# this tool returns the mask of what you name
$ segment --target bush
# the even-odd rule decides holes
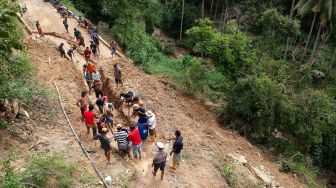
[[[57,180],[60,184],[64,185],[64,181],[69,183],[70,179],[73,175],[75,170],[75,166],[72,164],[65,164],[65,158],[62,156],[51,156],[53,157],[45,156],[38,156],[33,158],[32,159],[26,170],[21,174],[21,182],[33,183],[34,184],[45,187],[44,186],[46,185],[48,179],[51,178]]]

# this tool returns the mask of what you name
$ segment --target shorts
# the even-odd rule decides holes
[[[97,126],[93,125],[95,126],[91,125],[86,125],[86,126],[89,131],[90,127],[92,129],[93,137],[97,136]]]
[[[155,128],[153,129],[149,129],[149,133],[151,136],[156,135],[156,129]]]
[[[133,153],[134,156],[138,156],[140,151],[141,151],[142,143],[141,143],[137,145],[132,145]]]
[[[173,163],[179,164],[181,160],[181,152],[179,153],[173,153]]]
[[[154,170],[156,173],[158,169],[161,169],[159,170],[164,171],[166,163],[167,162],[162,162],[164,163],[154,164]]]
[[[80,106],[80,110],[83,117],[84,116],[84,112],[87,111],[87,107],[85,106],[81,107]]]
[[[112,124],[113,123],[113,119],[112,116],[107,116],[106,121],[107,123],[111,123]]]
[[[118,144],[118,147],[120,151],[127,153],[129,152],[130,148],[128,144]]]

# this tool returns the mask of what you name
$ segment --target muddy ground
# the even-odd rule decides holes
[[[55,105],[56,111],[52,113],[57,118],[51,121],[48,113],[36,124],[30,140],[25,143],[17,144],[23,148],[21,155],[32,155],[45,150],[51,153],[61,153],[68,156],[69,160],[78,164],[80,173],[89,173],[95,175],[90,163],[86,158],[68,127],[57,100],[57,95],[52,81],[57,83],[69,118],[85,147],[89,150],[94,151],[91,156],[104,176],[111,176],[116,187],[128,186],[133,187],[228,187],[228,180],[223,172],[215,166],[226,164],[233,166],[231,173],[235,174],[236,187],[263,187],[268,185],[286,187],[305,187],[298,179],[290,175],[279,172],[279,166],[272,157],[231,130],[218,123],[214,114],[200,102],[182,94],[169,86],[163,77],[145,74],[141,69],[130,62],[128,58],[123,55],[112,58],[108,47],[101,44],[99,58],[93,58],[97,67],[101,69],[105,79],[110,79],[106,83],[104,92],[117,103],[116,98],[121,91],[132,91],[142,98],[146,107],[154,112],[157,117],[158,141],[163,142],[170,151],[172,143],[166,139],[172,137],[176,129],[181,130],[185,143],[182,163],[176,171],[166,168],[166,174],[163,181],[153,177],[151,173],[151,164],[153,155],[156,149],[155,143],[143,142],[143,157],[141,161],[134,160],[130,162],[123,159],[115,152],[112,156],[111,165],[107,165],[98,141],[94,141],[90,136],[86,135],[86,129],[80,118],[80,110],[75,104],[80,92],[87,89],[81,72],[84,61],[80,49],[75,54],[76,61],[72,62],[58,55],[57,46],[64,41],[67,50],[71,41],[75,42],[72,32],[77,23],[73,18],[69,20],[71,34],[67,34],[63,26],[61,17],[51,5],[40,0],[23,0],[29,9],[23,18],[30,28],[35,30],[33,23],[37,20],[41,22],[42,29],[46,32],[54,32],[63,37],[27,35],[25,42],[28,47],[28,53],[38,70],[38,83],[51,89],[53,94],[51,105]],[[118,88],[112,81],[114,63],[120,64],[124,74],[124,86]],[[128,108],[124,106],[114,109],[115,122],[122,123],[127,127]],[[91,184],[84,184],[77,181],[74,187],[100,187],[98,176]],[[81,29],[85,39],[86,45],[89,45],[89,37],[85,30]],[[36,148],[29,150],[32,145],[41,142]],[[95,97],[91,93],[90,99],[95,102]],[[168,164],[172,159],[168,158]],[[46,123],[41,123],[44,119]]]

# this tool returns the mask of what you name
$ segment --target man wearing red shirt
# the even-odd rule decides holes
[[[134,125],[130,125],[130,131],[131,129],[129,136],[128,135],[128,140],[132,142],[132,146],[133,154],[135,158],[138,158],[138,154],[139,156],[140,161],[141,159],[141,152],[142,140],[140,136],[140,134],[138,128],[134,128],[136,127]]]
[[[89,48],[90,47],[86,47],[86,48],[84,52],[84,57],[86,62],[88,62],[90,58],[91,52]]]
[[[95,105],[91,104],[89,106],[89,111],[85,111],[84,114],[84,118],[87,129],[87,134],[89,134],[90,130],[91,127],[93,132],[93,137],[95,138],[97,134],[97,129],[95,119],[96,119],[100,118],[93,112],[94,108],[94,106]]]

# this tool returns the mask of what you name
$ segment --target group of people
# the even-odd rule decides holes
[[[88,86],[88,91],[82,91],[81,95],[77,102],[81,112],[82,119],[86,126],[87,135],[92,131],[92,139],[99,140],[108,164],[110,164],[111,152],[112,151],[111,140],[115,140],[118,146],[118,150],[126,160],[135,158],[141,160],[141,150],[143,141],[154,142],[156,139],[156,117],[154,113],[146,108],[140,97],[134,95],[132,91],[120,94],[120,100],[131,109],[133,118],[138,118],[138,125],[130,124],[127,130],[122,124],[114,122],[113,110],[114,106],[107,96],[105,96],[102,89],[103,85],[100,74],[93,63],[90,60],[92,52],[94,56],[98,57],[99,47],[99,36],[93,25],[86,19],[80,18],[77,24],[86,28],[91,36],[90,47],[85,47],[84,38],[81,32],[76,28],[74,28],[74,35],[79,45],[85,48],[84,54],[84,58],[86,62],[83,66],[83,74]],[[165,150],[165,145],[161,142],[156,142],[157,150],[154,156],[152,164],[153,170],[152,174],[155,176],[160,168],[162,181],[168,154],[173,155],[173,162],[170,167],[175,170],[180,163],[181,157],[181,151],[183,148],[183,138],[180,131],[176,129],[175,133],[174,142],[172,149],[169,153]],[[114,76],[117,87],[123,84],[122,71],[118,64],[114,64]],[[73,54],[76,49],[76,45],[72,47],[66,52],[64,48],[64,43],[61,43],[58,49],[62,57],[66,57],[66,53],[72,61]],[[112,57],[116,56],[116,44],[113,40],[110,45]],[[95,104],[91,103],[88,96],[93,88],[96,98]],[[149,132],[149,138],[140,134],[139,125]],[[64,17],[63,24],[67,32],[69,27],[68,19]],[[37,21],[36,25],[38,32],[43,34],[40,24]],[[98,108],[98,112],[95,111],[95,105]],[[116,123],[116,131],[113,130]]]

